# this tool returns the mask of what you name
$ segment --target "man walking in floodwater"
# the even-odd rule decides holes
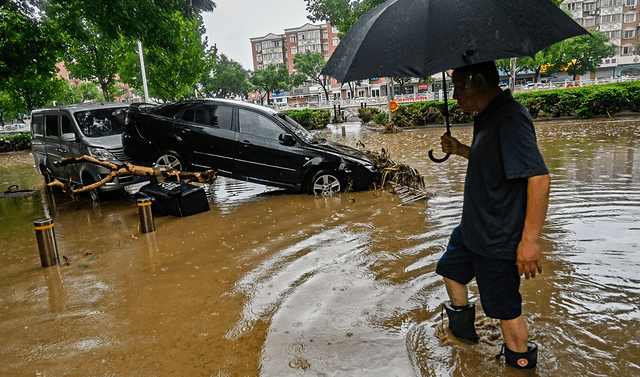
[[[447,134],[442,136],[442,151],[468,158],[461,223],[453,231],[446,251],[438,263],[436,273],[443,276],[450,301],[444,304],[449,320],[449,327],[453,335],[463,340],[478,342],[478,337],[474,326],[475,304],[469,302],[467,284],[475,277],[484,313],[489,317],[499,319],[505,342],[500,355],[504,355],[507,364],[517,368],[535,368],[537,361],[537,344],[528,341],[527,325],[522,313],[522,298],[519,291],[521,275],[534,278],[537,272],[542,272],[539,238],[547,210],[550,182],[549,174],[537,144],[533,123],[525,107],[514,99],[509,90],[502,91],[499,86],[499,75],[493,62],[486,62],[456,69],[453,73],[454,97],[464,111],[475,112],[473,141],[469,147]]]

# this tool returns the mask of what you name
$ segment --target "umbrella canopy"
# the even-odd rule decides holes
[[[340,83],[379,77],[428,77],[435,73],[485,61],[522,56],[534,56],[538,51],[567,38],[588,33],[549,0],[388,0],[364,15],[355,23],[338,46],[321,73],[333,77]]]

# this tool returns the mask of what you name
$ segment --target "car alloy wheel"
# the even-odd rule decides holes
[[[160,155],[156,161],[155,166],[161,169],[183,171],[183,163],[179,157],[172,153],[165,153]]]
[[[319,171],[314,177],[311,183],[311,188],[310,192],[315,195],[320,195],[327,196],[332,194],[341,190],[341,185],[340,181],[333,172],[327,171]]]

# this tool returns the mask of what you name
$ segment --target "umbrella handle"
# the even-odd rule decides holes
[[[437,163],[441,163],[445,161],[449,158],[451,154],[449,153],[448,153],[443,157],[439,159],[435,158],[433,154],[433,150],[430,150],[428,153],[429,157],[432,161]]]

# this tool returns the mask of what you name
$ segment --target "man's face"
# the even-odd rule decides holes
[[[477,87],[476,80],[470,80],[470,76],[463,75],[458,72],[454,72],[452,76],[452,82],[454,86],[454,91],[453,98],[457,100],[460,107],[463,111],[470,112],[481,112],[483,108],[479,91]]]

